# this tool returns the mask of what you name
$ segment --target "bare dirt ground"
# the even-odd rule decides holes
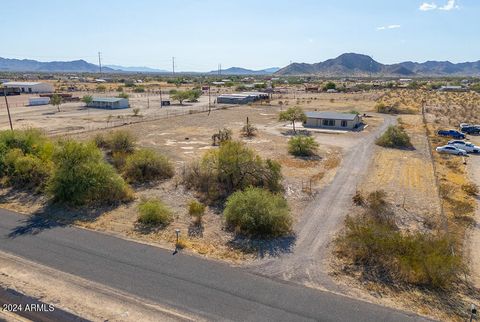
[[[477,205],[475,218],[474,223],[472,227],[468,233],[468,238],[469,244],[468,249],[470,262],[472,281],[477,288],[480,288],[480,199],[477,195]],[[469,175],[472,181],[479,185],[480,185],[480,155],[474,155],[469,158],[467,162],[467,166]],[[480,137],[470,137],[469,139],[472,143],[476,145],[480,145]]]
[[[299,104],[307,110],[370,111],[379,93],[339,94],[322,94],[296,93],[287,95],[276,95],[269,105],[257,104],[249,106],[219,106],[210,113],[190,114],[159,119],[155,113],[166,113],[167,109],[190,110],[193,106],[204,111],[208,105],[208,97],[202,96],[198,103],[192,103],[187,106],[175,106],[161,109],[155,106],[154,98],[145,96],[131,98],[131,104],[140,107],[141,118],[129,116],[133,123],[121,127],[130,131],[138,138],[138,146],[154,149],[170,158],[175,164],[177,175],[171,180],[148,186],[136,187],[136,201],[113,209],[98,209],[82,211],[56,209],[48,205],[48,199],[34,195],[14,193],[4,189],[1,200],[6,208],[25,213],[33,213],[122,236],[158,244],[170,248],[175,241],[175,229],[179,229],[188,249],[200,254],[239,263],[246,259],[264,255],[262,250],[257,254],[256,246],[237,239],[233,233],[226,230],[220,209],[207,209],[202,231],[193,230],[192,220],[187,213],[187,203],[195,197],[194,191],[185,190],[181,183],[181,174],[190,162],[199,158],[212,147],[211,136],[219,129],[226,127],[233,130],[233,137],[242,141],[263,157],[277,160],[281,163],[285,193],[296,223],[302,213],[297,209],[303,209],[311,202],[313,194],[331,181],[342,158],[342,154],[354,144],[358,144],[355,138],[367,136],[382,120],[377,117],[367,118],[369,126],[364,132],[338,134],[312,133],[320,145],[317,158],[308,160],[291,157],[287,152],[287,141],[290,134],[278,121],[278,113],[285,108],[288,100]],[[115,111],[84,109],[79,102],[61,106],[62,112],[53,114],[46,118],[43,113],[55,111],[52,106],[18,108],[18,113],[22,113],[25,123],[32,122],[31,126],[40,126],[53,135],[73,135],[78,138],[88,140],[98,133],[105,133],[105,129],[90,131],[91,127],[104,126],[105,118],[112,113],[124,114],[131,113],[131,109]],[[146,231],[136,226],[138,201],[143,197],[155,197],[165,202],[174,211],[174,222],[164,229]],[[239,131],[247,119],[258,128],[258,135],[251,139],[242,138]],[[87,131],[68,130],[65,126],[68,122]],[[120,118],[119,125],[125,120]]]
[[[46,303],[54,305],[54,307],[63,309],[83,318],[94,321],[197,321],[199,317],[190,317],[166,307],[161,307],[156,304],[148,303],[143,299],[138,299],[101,285],[40,265],[6,253],[0,253],[0,286],[12,289],[23,294],[27,294]],[[7,320],[12,319],[24,320],[14,316],[6,316]]]

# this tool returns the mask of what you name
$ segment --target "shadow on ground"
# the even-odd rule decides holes
[[[251,253],[256,253],[258,258],[273,257],[277,257],[284,254],[292,253],[295,243],[296,239],[296,235],[288,235],[290,236],[281,237],[273,239],[265,240],[254,239],[250,239],[244,236],[237,236],[227,244],[236,249],[237,249]]]

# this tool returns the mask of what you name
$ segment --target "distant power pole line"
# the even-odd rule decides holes
[[[175,57],[172,57],[172,73],[174,77],[175,75]]]
[[[218,64],[218,75],[222,75],[221,74],[222,67],[221,64]]]
[[[102,75],[102,71],[101,58],[101,52],[98,52],[99,68],[100,76]]]

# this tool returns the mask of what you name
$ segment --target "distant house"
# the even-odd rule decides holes
[[[88,108],[89,107],[108,109],[118,109],[129,108],[129,100],[125,98],[115,98],[97,97],[92,98],[92,102],[88,104]]]
[[[461,86],[452,86],[449,85],[445,86],[441,86],[439,89],[439,91],[450,92],[461,92],[468,91],[467,89]]]
[[[21,93],[49,93],[54,91],[54,89],[52,85],[48,83],[36,82],[6,82],[2,85],[7,88],[19,88]]]
[[[352,130],[360,126],[361,122],[361,117],[357,114],[349,113],[327,112],[305,112],[307,119],[303,126],[308,127],[332,129]]]
[[[217,98],[217,103],[220,104],[246,104],[260,100],[269,98],[269,94],[268,93],[258,92],[241,92],[243,93],[233,94],[227,94],[219,95]]]
[[[34,98],[30,98],[29,101],[29,106],[30,106],[46,105],[50,103],[50,98],[48,97],[36,97]]]

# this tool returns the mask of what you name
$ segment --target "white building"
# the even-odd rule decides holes
[[[29,106],[30,106],[46,105],[50,103],[50,98],[48,97],[34,97],[29,99]]]
[[[359,127],[361,124],[361,117],[357,114],[349,113],[327,112],[305,112],[307,119],[305,123],[304,122],[304,127],[324,128],[329,129],[333,129],[352,130]]]
[[[88,107],[100,108],[109,109],[118,109],[129,108],[129,100],[125,98],[121,98],[97,97],[92,98],[92,102],[88,104]]]
[[[48,83],[34,82],[6,82],[2,85],[8,88],[20,88],[21,93],[50,93],[54,91],[54,89],[52,85]]]

